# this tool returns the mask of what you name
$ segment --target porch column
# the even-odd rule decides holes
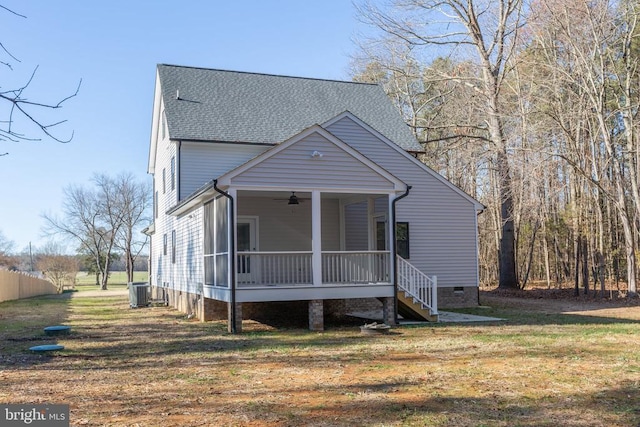
[[[396,326],[395,305],[395,297],[384,297],[386,298],[381,298],[383,306],[383,322],[388,325],[392,326]]]
[[[314,190],[311,195],[312,203],[312,261],[313,283],[314,286],[318,286],[322,284],[322,246],[321,213],[321,195],[320,191]]]
[[[309,329],[312,331],[324,331],[324,319],[323,300],[309,300]]]

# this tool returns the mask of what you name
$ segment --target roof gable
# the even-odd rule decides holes
[[[406,186],[403,182],[317,124],[271,149],[233,170],[218,178],[219,185],[236,187],[247,186],[254,188],[264,187],[317,188],[350,191],[370,192],[391,191],[404,191]]]
[[[483,211],[486,207],[480,202],[449,181],[444,177],[416,158],[412,155],[401,149],[395,144],[383,135],[374,129],[358,117],[348,111],[346,111],[322,124],[322,128],[328,128],[333,124],[345,119],[350,120],[374,136],[382,142],[405,157],[409,161],[418,166],[443,184],[462,197],[472,203],[477,211]]]
[[[375,126],[376,130],[405,150],[422,152],[422,148],[389,100],[380,86],[362,83],[269,75],[178,66],[161,64],[157,67],[170,138],[175,140],[219,141],[264,144],[275,144],[303,131],[313,125],[327,121],[344,111],[348,110]]]

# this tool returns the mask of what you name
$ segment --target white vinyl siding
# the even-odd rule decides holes
[[[296,206],[288,205],[286,200],[277,200],[267,197],[243,197],[240,191],[237,202],[237,211],[239,216],[255,216],[259,217],[258,228],[259,251],[311,251],[311,200],[305,200]],[[338,199],[321,199],[322,229],[322,250],[339,250],[340,237],[339,222],[340,217]]]
[[[477,286],[477,255],[475,219],[476,209],[472,202],[444,183],[423,167],[388,145],[349,118],[345,117],[328,126],[327,130],[412,187],[409,196],[397,203],[397,222],[409,222],[411,253],[410,262],[428,275],[438,275],[438,286]]]
[[[350,251],[365,251],[369,249],[368,222],[362,220],[367,218],[368,212],[368,205],[366,201],[362,202],[349,204],[344,207],[345,223],[345,250]]]
[[[170,182],[166,179],[171,178],[167,174],[171,169],[171,159],[177,156],[177,146],[167,138],[162,138],[162,132],[157,133],[158,140],[155,146],[154,185],[157,191],[156,195],[157,217],[154,222],[155,230],[151,240],[151,253],[153,257],[151,261],[151,279],[154,285],[165,286],[178,289],[176,269],[178,264],[171,264],[171,241],[172,231],[176,229],[176,241],[180,241],[177,218],[164,214],[167,210],[175,205],[177,201],[177,190],[171,190]],[[163,251],[165,234],[168,238],[167,255]],[[163,175],[164,179],[165,191],[163,191]]]
[[[205,184],[253,158],[267,150],[271,146],[260,145],[213,143],[182,142],[180,152],[180,167],[178,168],[180,175],[179,183],[181,199],[186,198]]]
[[[393,183],[342,149],[319,134],[315,133],[300,140],[278,153],[266,159],[232,178],[231,185],[242,185],[280,187],[294,184],[299,187],[330,189],[346,189],[376,190],[381,191],[394,189]],[[311,155],[317,151],[321,156],[315,156]]]

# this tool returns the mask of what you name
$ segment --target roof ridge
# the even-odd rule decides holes
[[[162,66],[180,68],[210,71],[239,74],[253,75],[262,76],[292,79],[311,80],[329,82],[353,84],[372,86],[378,86],[378,83],[371,83],[354,81],[331,79],[327,79],[312,77],[308,77],[285,75],[268,73],[264,73],[244,71],[231,70],[211,68],[204,67],[190,66],[163,63],[159,63],[158,66]]]

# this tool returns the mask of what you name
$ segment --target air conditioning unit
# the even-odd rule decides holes
[[[132,308],[147,307],[150,303],[150,290],[149,283],[145,282],[129,282],[128,285],[129,290],[130,306]]]

